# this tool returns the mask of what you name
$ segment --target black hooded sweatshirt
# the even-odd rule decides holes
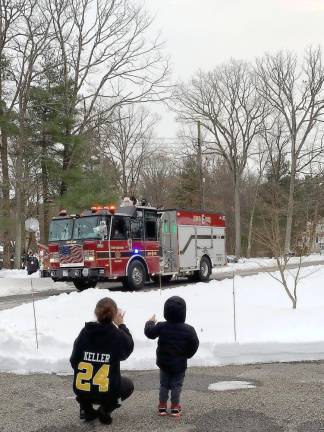
[[[158,337],[157,358],[157,366],[164,371],[173,374],[184,372],[187,368],[187,359],[193,357],[199,346],[199,341],[195,330],[192,326],[185,324],[186,314],[186,303],[181,297],[173,296],[166,301],[164,308],[164,316],[167,322],[159,322],[156,324],[152,321],[148,321],[145,326],[145,335],[152,340]]]
[[[30,274],[35,273],[39,268],[39,262],[36,256],[30,255],[29,255],[26,260],[27,273],[28,272]]]
[[[120,389],[120,361],[126,360],[134,350],[134,343],[131,335],[124,323],[117,328],[113,323],[109,323],[87,322],[74,343],[73,351],[70,359],[71,365],[74,370],[74,376],[73,387],[75,394],[99,403],[107,398],[108,396],[114,399],[119,397]]]

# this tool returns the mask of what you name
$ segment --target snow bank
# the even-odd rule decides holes
[[[13,269],[14,270],[7,269],[3,269],[1,270],[0,271],[0,278],[7,278],[12,279],[10,278],[19,279],[24,279],[28,278],[27,271],[22,269],[21,270]],[[34,278],[38,278],[40,277],[39,272],[36,272],[30,277]]]
[[[36,302],[40,349],[36,352],[32,304],[27,304],[0,312],[0,370],[19,372],[47,372],[70,373],[69,358],[74,340],[85,322],[93,319],[93,310],[97,300],[110,295],[126,313],[126,323],[132,332],[135,342],[135,351],[123,365],[123,369],[150,369],[155,367],[155,353],[156,341],[146,340],[143,329],[146,320],[155,313],[158,319],[163,320],[163,305],[166,299],[173,295],[183,296],[187,303],[187,322],[195,327],[201,343],[197,355],[190,361],[189,365],[201,366],[251,362],[324,359],[324,267],[311,267],[302,270],[304,276],[309,275],[301,283],[299,290],[299,302],[297,310],[292,310],[291,305],[282,287],[267,274],[261,274],[243,278],[238,276],[235,280],[237,313],[237,327],[238,343],[234,343],[233,326],[233,307],[232,280],[212,281],[207,284],[199,283],[160,291],[140,292],[111,292],[101,289],[91,289],[81,293],[75,292],[60,295]]]
[[[40,278],[38,272],[34,273],[32,276],[28,276],[26,270],[0,270],[0,297],[30,294],[32,289],[31,284],[31,277],[34,289],[34,292],[43,292],[47,291],[52,290],[58,291],[65,290],[70,287],[65,283],[54,283],[51,278]]]
[[[213,273],[216,274],[227,273],[232,271],[249,270],[262,270],[268,268],[276,267],[276,261],[272,258],[251,258],[249,259],[245,258],[241,258],[238,263],[230,263],[224,267],[217,267],[213,269]],[[324,262],[324,255],[316,254],[311,254],[313,255],[306,256],[301,259],[303,264],[315,262]],[[299,264],[300,258],[298,257],[291,257],[289,260],[289,264]]]

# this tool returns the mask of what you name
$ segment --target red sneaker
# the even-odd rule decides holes
[[[170,414],[172,417],[179,418],[181,415],[182,410],[181,405],[177,404],[172,404],[171,407],[171,414]]]
[[[158,411],[160,416],[166,416],[167,414],[167,403],[164,403],[160,402],[158,407]]]

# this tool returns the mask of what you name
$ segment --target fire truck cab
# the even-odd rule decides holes
[[[59,216],[52,219],[49,236],[49,256],[51,277],[55,281],[71,281],[79,291],[96,286],[97,282],[120,280],[127,289],[140,290],[150,278],[154,281],[168,282],[174,276],[185,276],[197,281],[208,281],[213,267],[226,264],[225,247],[225,219],[222,214],[206,213],[177,209],[159,210],[152,207],[129,205],[123,205],[116,210],[112,207],[94,208],[79,215],[69,215],[62,211]]]

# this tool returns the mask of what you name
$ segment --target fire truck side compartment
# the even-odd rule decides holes
[[[212,214],[204,214],[201,212],[188,211],[174,209],[161,212],[160,227],[161,258],[162,256],[161,269],[161,273],[175,273],[184,274],[199,269],[201,257],[207,255],[210,259],[212,267],[226,265],[225,246],[225,223],[222,215]]]

